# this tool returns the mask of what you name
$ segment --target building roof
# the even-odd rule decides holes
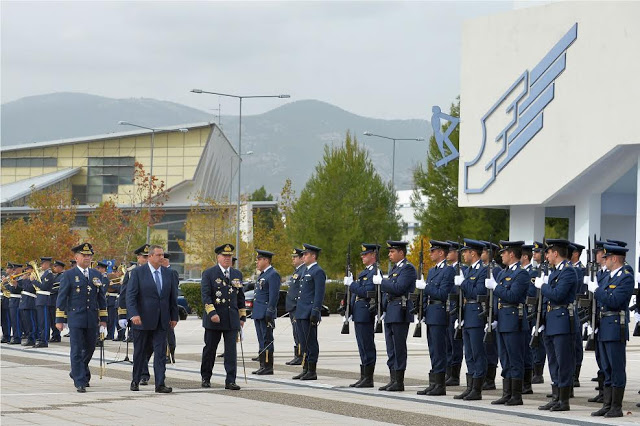
[[[19,199],[30,194],[32,190],[40,190],[57,183],[74,175],[80,171],[82,167],[76,167],[74,168],[69,168],[22,180],[6,184],[0,186],[0,204],[8,203]]]
[[[136,130],[95,135],[75,138],[69,138],[50,141],[45,141],[12,145],[4,145],[0,146],[0,152],[5,152],[29,149],[49,147],[62,145],[82,143],[93,141],[113,139],[132,136],[151,134],[152,130],[142,129],[136,129]],[[155,131],[158,133],[176,131],[183,128],[197,128],[210,126],[216,123],[212,122],[201,122],[197,123],[185,124],[163,127]]]

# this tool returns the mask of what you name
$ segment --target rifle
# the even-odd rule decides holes
[[[417,302],[419,304],[418,313],[418,321],[415,327],[413,335],[414,339],[415,337],[419,338],[422,337],[422,329],[421,324],[423,312],[423,290],[420,289]],[[418,278],[423,280],[423,265],[424,261],[423,240],[421,236],[421,245],[419,257]]]
[[[597,303],[593,293],[589,292],[589,298],[591,305],[590,307],[591,311],[591,319],[590,323],[591,327],[591,331],[589,334],[585,348],[586,351],[595,351],[595,335],[597,316]],[[589,272],[590,276],[590,280],[592,281],[596,275],[597,266],[596,246],[595,242],[596,240],[596,236],[594,232],[594,244],[592,256],[593,261]]]
[[[542,308],[543,298],[541,293],[541,289],[537,289],[537,294],[536,325],[535,326],[534,333],[531,338],[529,346],[532,348],[537,348],[540,344],[539,330],[541,326],[542,316]],[[546,245],[546,237],[543,237],[543,243],[542,248],[543,252],[542,256],[542,260],[539,271],[539,277],[542,277],[548,273],[548,264],[544,258],[544,253]]]
[[[350,307],[351,295],[350,291],[350,287],[347,287],[345,293],[345,314],[344,321],[342,327],[341,334],[349,334],[349,325]],[[350,254],[351,248],[351,244],[349,241],[348,250],[346,256],[346,261],[345,276],[350,276],[351,272],[351,261]]]
[[[636,292],[636,295],[635,306],[633,307],[636,312],[640,312],[640,283],[638,283],[638,288]],[[633,336],[635,337],[640,336],[640,321],[637,321],[635,326],[634,329]],[[640,255],[638,258],[638,269],[636,269],[636,271],[640,271]]]
[[[587,291],[588,294],[586,298],[581,294],[578,298],[577,302],[580,309],[579,312],[580,316],[579,321],[581,326],[585,323],[589,321],[590,317],[590,308],[592,297],[593,297],[591,292]],[[590,277],[591,269],[592,269],[591,242],[590,237],[588,237],[588,242],[587,259],[586,270]],[[587,328],[584,328],[583,336],[582,337],[582,341],[588,341],[589,334]],[[579,287],[583,285],[582,283],[579,283]]]
[[[382,298],[381,285],[377,285],[376,295],[377,301],[376,299],[377,305],[377,319],[375,327],[375,333],[382,333]],[[376,242],[375,258],[376,258],[375,264],[376,274],[378,273],[379,269],[379,247]]]
[[[464,311],[463,306],[463,295],[461,286],[458,290],[458,307],[457,305],[458,313],[458,322],[457,326],[454,331],[454,340],[462,340],[463,336],[462,324]],[[458,253],[458,262],[456,266],[456,275],[460,275],[461,269],[461,261],[462,245],[460,240],[460,236],[458,236],[458,246],[459,244]]]
[[[487,330],[485,333],[483,340],[484,343],[494,343],[494,336],[492,328],[493,317],[494,313],[493,304],[493,290],[489,290],[488,295],[488,303],[489,305],[487,309],[488,310],[487,321]],[[490,258],[488,270],[488,278],[492,278],[493,270],[492,272],[493,262],[493,245],[491,241],[492,237],[490,235],[489,244],[489,258]]]

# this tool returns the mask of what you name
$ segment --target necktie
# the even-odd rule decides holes
[[[83,269],[83,274],[86,279],[89,280],[89,276],[88,271],[87,269]]]
[[[159,295],[161,294],[161,291],[162,289],[158,270],[154,271],[154,278],[156,285],[157,290]]]

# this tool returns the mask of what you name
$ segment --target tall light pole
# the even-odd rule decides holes
[[[232,196],[232,187],[231,183],[235,177],[238,172],[239,168],[234,171],[233,168],[233,164],[231,164],[231,168],[230,170],[231,176],[230,180],[229,197],[229,205],[231,204]],[[233,152],[237,155],[239,163],[239,164],[243,161],[241,157],[252,155],[254,152],[250,150],[245,153],[240,154]],[[231,215],[229,215],[229,224],[231,227]]]
[[[152,131],[151,132],[151,145],[150,160],[149,183],[149,200],[148,209],[149,217],[147,225],[146,236],[146,243],[150,245],[150,227],[149,222],[151,219],[151,203],[152,193],[153,161],[154,141],[155,131],[169,131],[168,129],[156,128],[149,127],[138,124],[133,123],[126,121],[119,121],[118,124],[136,127]],[[176,130],[185,133],[189,130],[185,128],[180,128]]]
[[[424,138],[395,138],[376,134],[366,131],[363,134],[366,136],[377,137],[393,141],[392,169],[392,175],[391,182],[393,191],[395,192],[394,176],[395,174],[395,153],[396,141],[424,141]]]
[[[190,92],[200,94],[209,94],[235,98],[239,100],[239,125],[238,148],[237,152],[241,154],[242,118],[242,103],[243,99],[256,98],[282,98],[280,99],[290,98],[290,95],[285,94],[277,95],[242,95],[228,94],[203,90],[201,89],[192,89]],[[236,262],[236,268],[239,268],[240,236],[240,209],[241,187],[241,161],[239,161],[238,170],[238,189],[237,212],[236,218],[237,222],[236,227],[236,256],[238,260]]]

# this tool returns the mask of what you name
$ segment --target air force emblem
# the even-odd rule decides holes
[[[577,38],[577,22],[556,44],[531,71],[525,70],[489,110],[482,118],[482,142],[480,150],[474,159],[464,164],[464,192],[469,194],[482,193],[493,183],[500,172],[543,127],[543,115],[544,109],[554,98],[555,81],[566,68],[566,51]],[[499,126],[494,131],[491,120],[497,111],[505,106],[505,111],[508,118],[504,127]],[[488,135],[497,134],[493,141],[501,147],[493,157],[484,155]],[[476,186],[470,182],[479,182]],[[470,169],[474,169],[470,175]]]
[[[440,167],[445,165],[459,157],[459,153],[449,138],[451,134],[455,129],[459,123],[459,118],[443,113],[439,106],[432,106],[432,112],[431,123],[434,137],[435,139],[442,158],[435,163],[435,167]],[[441,119],[450,122],[450,124],[443,133],[441,130]]]

